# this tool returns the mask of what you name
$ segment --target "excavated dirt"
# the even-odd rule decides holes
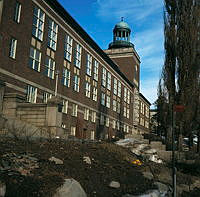
[[[62,185],[65,178],[73,178],[79,182],[87,194],[88,197],[118,197],[128,193],[131,194],[140,194],[149,189],[154,189],[153,182],[143,177],[141,171],[146,169],[147,167],[143,162],[141,166],[131,163],[138,158],[126,149],[118,146],[117,145],[104,142],[97,142],[95,143],[79,141],[62,141],[58,140],[30,142],[26,140],[17,140],[6,138],[0,138],[0,180],[6,183],[6,197],[52,197],[58,187]],[[115,189],[109,187],[110,181],[116,181],[120,183],[120,188]],[[52,156],[63,161],[63,164],[57,164],[49,160]],[[87,164],[83,159],[83,157],[89,157],[91,161],[91,164]]]

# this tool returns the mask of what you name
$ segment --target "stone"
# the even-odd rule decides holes
[[[145,150],[144,153],[149,154],[153,154],[157,152],[157,150],[155,149],[147,149],[149,150]]]
[[[6,185],[2,182],[0,180],[0,197],[4,197],[6,192]]]
[[[115,188],[119,188],[120,187],[120,183],[115,181],[111,181],[109,185],[109,187]]]
[[[150,190],[144,193],[145,194],[137,195],[133,195],[127,194],[121,197],[161,197],[159,191],[157,190]]]
[[[48,161],[52,161],[55,162],[56,165],[62,165],[63,163],[63,161],[57,158],[53,157],[52,157],[48,159],[50,160]]]
[[[169,192],[169,187],[166,185],[160,182],[155,182],[154,185],[157,186],[158,189],[161,195],[162,196],[166,196]]]
[[[86,193],[85,192],[81,186],[76,180],[72,179],[65,179],[65,181],[63,185],[59,188],[57,190],[53,197],[87,197]]]
[[[83,161],[90,165],[92,164],[90,157],[86,156],[84,156],[83,159]]]
[[[153,174],[150,172],[143,172],[143,176],[148,179],[151,180],[154,178]]]

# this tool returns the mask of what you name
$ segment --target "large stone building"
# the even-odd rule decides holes
[[[131,29],[123,20],[114,27],[113,34],[113,41],[109,46],[108,50],[103,51],[92,39],[85,31],[56,0],[34,0],[30,1],[24,0],[0,0],[0,80],[4,83],[3,105],[2,103],[3,113],[9,116],[11,115],[27,121],[32,119],[29,113],[29,119],[22,118],[22,110],[24,118],[26,114],[21,108],[27,107],[29,102],[32,109],[37,106],[45,111],[43,114],[50,123],[53,119],[49,116],[59,112],[59,122],[57,119],[56,127],[60,127],[66,133],[82,138],[99,138],[101,139],[110,138],[115,136],[124,137],[125,134],[137,132],[148,132],[150,103],[139,93],[140,87],[140,59],[130,40]],[[62,111],[45,110],[52,102],[48,106],[47,100],[53,96],[57,96],[63,103]],[[31,123],[36,124],[36,126],[45,126],[46,122],[38,124],[40,117],[33,116],[37,121]],[[10,100],[15,101],[14,107],[9,107]],[[18,103],[26,103],[23,106]]]

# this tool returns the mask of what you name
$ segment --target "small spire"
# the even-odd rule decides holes
[[[124,17],[121,17],[121,21],[124,21]]]

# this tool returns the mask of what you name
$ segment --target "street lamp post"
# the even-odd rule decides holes
[[[57,96],[58,82],[59,71],[57,69],[55,72],[56,78],[55,91],[55,96]]]

